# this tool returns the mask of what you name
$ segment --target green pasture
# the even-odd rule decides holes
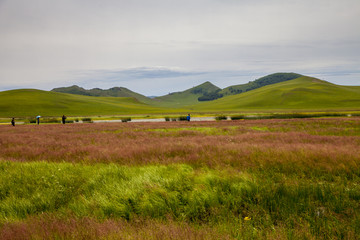
[[[152,113],[160,113],[165,110],[158,108],[140,102],[133,98],[113,97],[92,97],[77,95],[52,92],[29,89],[22,89],[20,90],[16,90],[0,92],[0,113],[2,117],[13,117],[35,116],[39,115],[44,116],[61,116],[64,114],[68,116],[86,116],[109,115],[140,114],[145,112]]]
[[[226,97],[209,102],[201,103],[190,107],[197,111],[247,111],[251,110],[256,111],[292,111],[296,110],[300,111],[317,110],[360,110],[360,86],[342,86],[336,85],[310,77],[301,77],[296,79],[266,86],[258,89],[235,95]]]
[[[360,236],[360,191],[358,169],[338,170],[330,173],[321,173],[316,169],[289,165],[275,166],[264,166],[240,172],[228,170],[213,170],[205,168],[194,168],[188,165],[183,165],[130,167],[113,164],[107,165],[83,165],[79,164],[34,162],[30,163],[15,163],[4,161],[0,163],[0,222],[18,221],[22,219],[44,213],[49,213],[61,216],[70,214],[80,218],[85,216],[98,219],[117,218],[126,219],[130,221],[139,217],[162,219],[172,218],[177,221],[183,221],[193,224],[207,225],[219,230],[231,232],[235,238],[244,239],[260,238],[280,232],[292,239],[315,237],[324,238],[346,238]]]

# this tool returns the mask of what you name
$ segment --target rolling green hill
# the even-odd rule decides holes
[[[156,98],[148,103],[144,103],[132,97],[97,97],[60,93],[52,91],[45,91],[30,89],[23,89],[0,92],[0,117],[29,117],[38,115],[47,116],[60,116],[64,114],[70,116],[126,115],[133,114],[162,114],[186,112],[228,112],[251,111],[261,112],[268,111],[310,111],[333,110],[351,110],[360,111],[360,86],[343,86],[337,85],[311,77],[302,76],[302,77],[273,84],[239,94],[224,97],[213,101],[199,102],[198,98],[206,93],[219,90],[219,88],[208,82],[182,92],[173,93],[165,96]]]
[[[20,89],[18,90],[13,90],[0,92],[0,117],[20,117],[41,115],[44,116],[60,116],[64,114],[70,116],[112,115],[145,113],[155,113],[161,112],[164,110],[140,102],[134,98],[114,97],[94,97],[45,91],[30,89]]]
[[[302,76],[302,75],[294,73],[275,73],[260,78],[254,81],[250,81],[249,83],[245,84],[235,85],[225,88],[218,93],[224,96],[234,95],[245,92],[249,91],[265,86],[273,84],[290,80],[298,78]]]
[[[135,98],[140,101],[146,103],[150,103],[151,99],[146,97],[146,96],[140,94],[123,87],[115,87],[105,90],[99,88],[95,88],[88,90],[85,89],[76,85],[72,85],[74,86],[66,87],[55,88],[50,91],[64,93],[74,94],[87,96],[106,97],[131,97]]]
[[[253,110],[265,111],[270,110],[314,110],[349,109],[360,110],[360,87],[335,85],[325,81],[314,78],[304,76],[296,79],[270,85],[240,94],[225,97],[209,102],[201,103],[190,107],[197,111],[230,111]]]
[[[207,82],[187,90],[180,92],[175,92],[164,96],[156,97],[152,99],[122,87],[115,87],[105,90],[99,88],[95,88],[88,90],[85,89],[76,85],[65,87],[55,88],[50,91],[56,92],[74,94],[87,96],[106,97],[132,97],[144,103],[156,106],[163,107],[179,108],[195,104],[201,101],[211,101],[220,98],[224,96],[233,95],[259,88],[264,86],[297,78],[303,75],[292,73],[275,73],[250,82],[246,84],[236,85],[222,89],[209,82]]]
[[[163,96],[154,98],[152,103],[156,106],[168,107],[175,108],[184,107],[198,103],[198,98],[204,95],[204,94],[213,92],[221,89],[218,87],[209,82],[205,82],[205,83],[181,92],[176,92]]]

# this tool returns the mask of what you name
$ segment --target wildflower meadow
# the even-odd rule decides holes
[[[335,118],[234,120],[193,122],[121,123],[48,124],[38,125],[30,124],[13,126],[0,124],[0,239],[360,239],[360,117],[336,117]]]

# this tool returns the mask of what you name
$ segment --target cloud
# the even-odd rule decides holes
[[[342,73],[359,71],[360,62],[360,2],[356,0],[321,0],[315,1],[301,0],[242,0],[186,0],[182,1],[168,0],[134,0],[130,1],[120,0],[77,0],[50,1],[46,0],[0,0],[0,90],[10,87],[33,87],[45,89],[78,83],[87,78],[86,84],[102,88],[113,81],[122,81],[140,91],[146,86],[146,91],[163,92],[176,88],[181,89],[207,79],[216,81],[220,85],[232,84],[236,81],[241,83],[261,74],[277,72],[306,72],[324,74],[329,71]],[[338,75],[344,84],[356,81],[356,76],[349,80],[348,75]],[[240,76],[228,76],[240,72]],[[248,74],[245,80],[244,74]]]

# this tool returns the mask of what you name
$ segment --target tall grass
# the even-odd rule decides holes
[[[193,166],[224,167],[243,169],[247,167],[258,167],[260,163],[289,162],[304,165],[308,164],[321,165],[325,168],[339,169],[339,161],[346,166],[358,161],[360,153],[359,142],[360,128],[359,118],[350,119],[335,119],[317,120],[313,119],[297,120],[282,120],[226,121],[199,123],[192,122],[191,124],[180,122],[115,124],[95,124],[90,127],[86,125],[58,125],[18,126],[14,129],[7,126],[1,126],[0,137],[0,158],[15,161],[35,161],[97,163],[107,163],[111,162],[128,165],[135,165],[185,163]]]
[[[188,239],[192,240],[201,239],[225,239],[232,239],[229,235],[220,233],[215,231],[209,227],[199,227],[184,223],[175,222],[171,220],[163,221],[149,219],[139,218],[131,222],[121,219],[96,219],[87,217],[81,218],[71,215],[59,216],[52,214],[43,214],[36,217],[31,217],[21,222],[13,222],[4,224],[0,230],[0,235],[2,240],[20,240],[41,239],[45,240],[60,239],[71,239],[75,240],[82,239],[90,240],[105,239],[170,239],[179,240]]]
[[[229,229],[236,235],[250,237],[241,230],[254,228],[259,230],[250,234],[255,236],[270,235],[275,227],[279,228],[288,233],[292,232],[299,236],[303,234],[320,238],[342,237],[351,238],[360,234],[357,224],[360,219],[360,193],[358,169],[346,178],[326,172],[319,176],[316,171],[305,178],[301,173],[290,172],[282,167],[252,170],[244,172],[211,170],[205,168],[197,170],[187,165],[128,167],[116,165],[97,165],[89,166],[65,163],[21,163],[3,162],[0,166],[1,171],[0,180],[0,221],[18,220],[44,213],[51,213],[59,216],[71,214],[80,219],[88,217],[95,219],[124,219],[132,222],[139,218],[158,219],[162,221],[169,219],[190,224],[212,226],[219,231],[224,223],[237,224]],[[246,217],[252,219],[247,222]]]
[[[281,119],[204,122],[123,123],[101,124],[42,125],[0,126],[0,238],[31,236],[27,239],[86,238],[85,224],[91,226],[90,233],[99,238],[111,239],[124,238],[159,238],[160,234],[166,234],[174,239],[189,238],[220,239],[224,238],[257,239],[359,239],[360,234],[360,117],[329,119]]]
[[[323,113],[282,113],[278,114],[260,115],[236,115],[230,116],[231,120],[250,119],[285,119],[304,118],[310,118],[329,117],[345,117],[349,115],[348,113],[330,113],[332,112],[326,113],[327,112]],[[356,112],[351,116],[357,116]]]

